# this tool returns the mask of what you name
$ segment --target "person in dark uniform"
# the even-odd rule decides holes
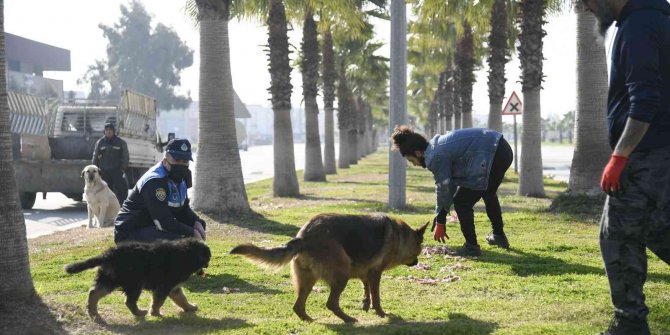
[[[95,148],[93,154],[92,164],[96,165],[101,171],[101,177],[115,194],[120,205],[126,199],[128,192],[128,185],[123,173],[127,169],[129,161],[129,154],[126,142],[120,138],[115,133],[115,127],[113,123],[109,122],[104,125],[104,131],[105,135],[96,142]]]
[[[149,169],[138,181],[123,204],[115,223],[115,243],[132,240],[136,241],[173,240],[185,237],[194,237],[204,240],[206,236],[205,229],[207,224],[193,212],[189,205],[186,179],[189,174],[189,163],[192,159],[191,146],[187,139],[173,139],[167,144],[165,154],[161,162]]]

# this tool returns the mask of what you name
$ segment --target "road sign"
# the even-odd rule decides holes
[[[521,101],[518,97],[515,92],[512,92],[512,94],[508,100],[506,104],[504,109],[502,111],[502,115],[521,115],[523,111],[523,105]]]

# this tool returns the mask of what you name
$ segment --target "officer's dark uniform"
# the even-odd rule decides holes
[[[170,240],[194,236],[194,224],[199,221],[204,229],[206,225],[190,208],[187,193],[187,186],[184,180],[178,183],[169,178],[167,170],[160,161],[143,175],[131,191],[124,203],[116,220],[115,227],[115,242],[117,243],[128,240],[145,241],[151,241],[159,239],[166,239]],[[167,144],[166,151],[176,159],[191,159],[190,143],[186,140],[176,139]]]
[[[614,148],[619,141],[628,118],[648,123],[650,127],[630,157],[620,177],[623,190],[620,194],[607,198],[601,222],[600,247],[609,282],[617,322],[634,325],[638,328],[630,333],[639,334],[648,334],[647,321],[648,308],[645,303],[643,288],[647,274],[647,248],[657,255],[660,259],[670,264],[670,156],[670,38],[670,5],[664,0],[629,0],[622,10],[617,21],[618,30],[613,45],[608,107],[610,144]]]
[[[101,177],[114,192],[120,204],[126,199],[128,192],[128,186],[127,182],[123,176],[123,170],[128,166],[129,160],[129,154],[126,142],[115,135],[109,140],[105,135],[97,141],[94,149],[92,163],[101,169]],[[106,123],[104,128],[114,130],[114,125],[110,123]]]

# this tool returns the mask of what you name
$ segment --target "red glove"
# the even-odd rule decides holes
[[[446,225],[443,223],[437,223],[436,226],[434,234],[434,240],[444,243],[449,238],[446,232]]]
[[[612,155],[610,159],[603,172],[601,179],[601,187],[605,193],[611,196],[618,192],[622,190],[620,179],[623,170],[629,158],[625,157],[616,155]]]

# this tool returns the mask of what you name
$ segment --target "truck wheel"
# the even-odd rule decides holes
[[[19,192],[19,198],[22,209],[27,210],[32,209],[35,203],[36,197],[36,192]]]

